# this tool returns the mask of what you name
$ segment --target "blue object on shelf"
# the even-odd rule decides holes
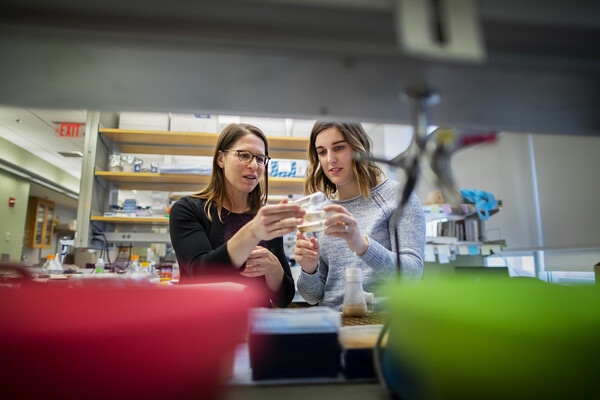
[[[135,212],[137,208],[137,203],[135,199],[126,199],[123,204],[123,212],[126,213],[135,213]]]
[[[461,194],[466,201],[475,205],[477,209],[477,212],[481,220],[487,220],[489,217],[489,211],[497,207],[498,203],[493,194],[480,190],[474,189],[472,190],[460,189]]]

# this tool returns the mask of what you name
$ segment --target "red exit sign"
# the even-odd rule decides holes
[[[59,137],[66,138],[78,138],[82,137],[85,130],[85,124],[79,123],[58,123],[58,127],[57,127],[56,131]]]

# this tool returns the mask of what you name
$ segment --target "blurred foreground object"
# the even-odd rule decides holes
[[[72,288],[34,283],[15,288],[0,287],[0,384],[3,398],[63,398],[90,399],[135,398],[153,399],[164,398],[217,398],[220,392],[220,385],[229,377],[235,345],[243,340],[247,321],[247,310],[260,296],[235,284],[205,284],[159,287],[101,285],[91,281]]]
[[[600,389],[594,378],[600,369],[600,292],[594,287],[557,286],[526,278],[496,278],[474,284],[470,281],[456,278],[455,280],[426,281],[414,286],[398,284],[390,289],[390,331],[384,366],[384,374],[389,387],[403,399],[567,399],[600,398]]]
[[[454,152],[465,147],[485,143],[494,142],[497,138],[497,133],[493,131],[484,131],[469,129],[437,128],[432,132],[428,133],[430,125],[430,109],[440,101],[440,97],[436,89],[429,87],[410,87],[402,94],[402,98],[411,106],[413,133],[411,143],[406,150],[390,160],[374,157],[369,157],[356,153],[355,158],[360,161],[370,160],[382,163],[401,170],[405,176],[405,181],[398,207],[395,211],[390,225],[394,226],[394,221],[399,221],[406,205],[422,174],[435,187],[439,189],[439,194],[427,200],[434,202],[442,199],[452,205],[457,206],[462,202],[462,196],[456,187],[451,168],[451,157]]]

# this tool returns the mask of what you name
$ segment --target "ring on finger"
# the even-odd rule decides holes
[[[347,232],[349,231],[349,226],[348,225],[344,225],[344,231]]]

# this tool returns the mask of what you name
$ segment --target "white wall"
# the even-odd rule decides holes
[[[0,169],[0,186],[3,196],[0,205],[0,254],[8,254],[8,262],[17,263],[21,261],[25,230],[25,223],[27,216],[28,196],[30,184],[28,180]],[[9,207],[8,197],[14,197],[16,200],[14,207]]]
[[[407,125],[401,125],[379,124],[374,125],[368,129],[364,123],[363,125],[373,141],[373,147],[372,152],[374,156],[387,159],[391,159],[403,152],[408,148],[412,139],[412,127]],[[400,181],[402,180],[402,173],[385,165],[380,165],[388,177]]]
[[[600,246],[600,215],[599,211],[600,191],[600,137],[592,137],[557,135],[533,135],[535,158],[539,187],[544,247],[549,248],[596,247]]]
[[[516,133],[503,133],[496,143],[460,150],[452,157],[452,166],[458,188],[479,189],[493,193],[497,199],[502,199],[504,205],[501,211],[486,222],[487,239],[507,239],[508,251],[546,250],[546,265],[553,270],[572,270],[591,271],[594,263],[600,261],[600,218],[597,211],[600,194],[600,156],[600,138],[568,135],[551,135],[535,134],[531,135]],[[433,188],[422,182],[418,189],[419,198],[424,199]],[[536,216],[535,183],[538,189],[539,199],[540,230]]]
[[[498,199],[503,201],[503,209],[497,214],[485,222],[487,238],[491,240],[500,239],[506,239],[509,247],[515,250],[530,248],[538,246],[536,222],[532,172],[529,154],[528,136],[524,134],[505,133],[499,137],[496,143],[462,149],[453,154],[451,163],[457,187],[459,188],[484,190],[493,194]],[[421,182],[418,189],[420,199],[426,199],[429,192],[435,188]]]

